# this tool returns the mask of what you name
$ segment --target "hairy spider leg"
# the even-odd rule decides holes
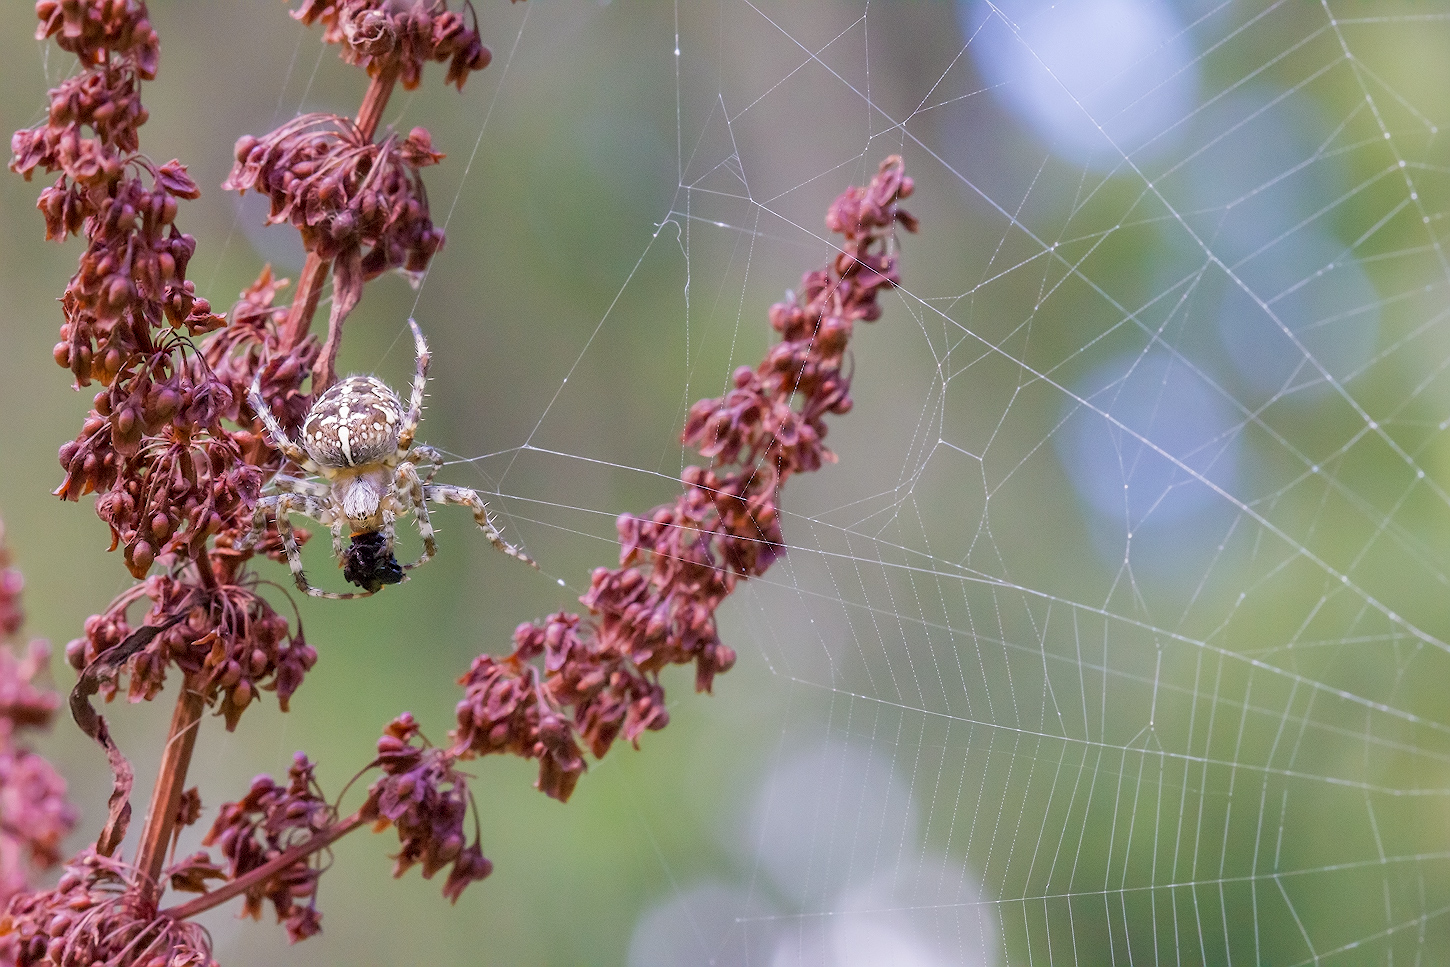
[[[406,572],[424,564],[435,555],[437,550],[435,535],[426,502],[424,485],[412,463],[404,461],[396,470],[394,488],[397,499],[404,509],[413,511],[424,549],[416,561],[403,567]]]
[[[390,554],[394,552],[395,537],[396,515],[392,510],[385,507],[381,512],[383,523],[380,530],[384,537],[384,548],[386,553]],[[354,533],[354,537],[359,536]]]
[[[339,593],[326,591],[312,586],[305,576],[301,555],[289,517],[294,512],[330,525],[333,529],[335,547],[341,547],[341,524],[324,499],[309,495],[284,492],[275,496],[262,498],[258,503],[258,514],[269,508],[273,513],[277,528],[284,545],[289,565],[297,588],[310,596],[328,599],[342,600],[369,596],[375,592]],[[258,527],[254,521],[254,533]]]
[[[279,473],[272,481],[279,493],[258,499],[254,515],[252,529],[239,548],[245,550],[254,545],[265,529],[267,510],[280,517],[278,507],[282,494],[308,498],[304,505],[291,507],[289,512],[298,512],[330,528],[334,555],[340,559],[344,551],[343,518],[336,513],[331,497],[331,489],[327,484],[302,479]]]
[[[327,485],[278,474],[273,480],[281,493],[260,497],[255,506],[251,530],[236,544],[237,549],[245,551],[253,547],[264,533],[269,516],[280,521],[285,514],[295,512],[316,520],[330,528],[334,555],[340,557],[343,552],[343,521],[333,510]],[[291,498],[286,503],[285,512],[283,506],[283,497]]]
[[[438,450],[426,444],[417,444],[405,457],[406,462],[416,465],[426,463],[430,465],[421,478],[423,484],[429,484],[444,465],[444,458]]]
[[[305,479],[286,474],[279,473],[274,476],[272,481],[279,491],[325,498],[331,497],[331,487],[327,483]]]
[[[267,435],[271,443],[291,461],[311,473],[320,473],[322,469],[309,458],[304,449],[290,438],[266,403],[262,396],[260,387],[261,373],[260,368],[248,393],[249,402],[256,416],[262,420]]]
[[[414,336],[417,360],[416,369],[412,385],[409,408],[403,420],[398,439],[398,451],[406,451],[411,447],[422,415],[430,356],[428,347],[420,328],[414,319],[410,317],[408,322]]]
[[[445,485],[428,485],[423,488],[424,500],[442,505],[450,504],[468,506],[473,510],[474,519],[496,549],[537,569],[538,565],[526,553],[503,540],[502,535],[493,524],[485,502],[475,491],[461,487]]]

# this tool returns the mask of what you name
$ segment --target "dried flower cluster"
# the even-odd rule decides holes
[[[126,613],[133,603],[144,598],[150,601],[145,624],[154,627],[181,616],[137,653],[130,666],[129,694],[132,700],[150,700],[162,691],[169,665],[202,682],[208,694],[219,699],[218,711],[233,731],[242,713],[261,690],[276,691],[282,711],[317,659],[317,652],[305,642],[299,626],[296,630],[251,587],[229,582],[205,591],[169,575],[154,575],[123,593],[105,614],[93,616],[86,623],[86,637],[71,642],[66,652],[70,664],[79,671],[133,634]],[[104,682],[101,693],[110,699],[118,689],[117,682]]]
[[[281,856],[285,851],[325,831],[336,820],[336,811],[324,798],[314,776],[314,765],[301,753],[296,754],[285,787],[264,776],[255,778],[247,795],[240,802],[224,803],[203,844],[218,846],[227,864],[223,869],[212,864],[208,853],[198,852],[169,872],[173,886],[204,894],[206,879],[236,879]],[[293,943],[319,932],[321,915],[316,908],[316,894],[322,869],[305,860],[282,868],[245,891],[243,914],[260,920],[265,902],[271,902],[279,922],[283,922]]]
[[[850,410],[849,378],[843,371],[844,353],[855,322],[879,319],[878,293],[899,283],[892,238],[895,224],[915,232],[917,221],[897,204],[914,190],[900,157],[887,158],[867,188],[847,190],[831,207],[827,225],[845,238],[829,266],[804,275],[800,294],[770,309],[771,324],[783,337],[755,370],[743,366],[734,375],[734,389],[723,398],[701,400],[691,408],[682,437],[712,463],[685,468],[683,496],[644,517],[623,514],[616,525],[622,542],[619,568],[597,568],[583,600],[591,619],[562,612],[515,630],[515,650],[507,657],[479,656],[461,682],[467,691],[457,710],[456,749],[467,756],[506,752],[540,760],[539,789],[566,801],[585,767],[580,742],[601,758],[621,733],[630,742],[669,721],[658,671],[669,665],[694,663],[697,691],[710,691],[715,674],[729,670],[737,656],[718,636],[714,612],[742,579],[762,574],[783,551],[778,508],[779,490],[792,474],[816,469],[835,458],[824,446],[825,415]],[[532,663],[543,656],[542,674]]]
[[[493,865],[482,855],[477,830],[470,845],[463,826],[469,804],[466,778],[454,768],[456,755],[428,745],[411,715],[406,713],[391,722],[378,742],[378,757],[374,764],[384,773],[372,786],[359,815],[381,829],[390,825],[397,829],[402,848],[396,859],[394,875],[399,877],[415,864],[421,864],[422,875],[428,879],[445,866],[452,866],[442,892],[455,903],[468,883],[488,877]]]
[[[243,801],[224,804],[203,845],[220,845],[227,866],[218,865],[206,851],[197,852],[169,870],[171,882],[178,889],[204,893],[208,879],[231,880],[223,892],[245,895],[244,915],[260,919],[264,902],[270,901],[294,943],[321,931],[321,915],[316,906],[316,891],[321,872],[314,854],[351,830],[370,823],[375,831],[395,828],[402,848],[395,858],[394,877],[400,877],[417,864],[426,879],[451,866],[442,893],[455,903],[468,884],[488,877],[493,865],[482,853],[476,819],[471,844],[464,826],[471,805],[466,776],[455,768],[456,754],[429,745],[411,715],[405,712],[390,723],[377,743],[377,758],[366,767],[383,773],[369,788],[367,799],[355,814],[341,821],[316,784],[312,762],[297,752],[286,787],[260,775]]]
[[[292,15],[308,25],[324,23],[324,42],[342,45],[342,59],[364,67],[370,76],[395,75],[408,91],[418,87],[424,62],[449,62],[445,81],[461,90],[469,74],[487,67],[492,56],[475,27],[468,27],[462,14],[448,11],[445,5],[435,0],[411,5],[384,0],[308,0]]]
[[[156,166],[139,153],[138,127],[148,118],[139,98],[139,81],[155,77],[159,48],[143,2],[40,2],[40,39],[53,35],[87,67],[51,91],[51,109],[46,124],[14,134],[11,168],[29,178],[38,170],[60,175],[38,201],[52,240],[83,231],[89,244],[62,300],[64,319],[55,355],[82,387],[95,381],[103,385],[78,437],[59,451],[65,478],[55,493],[70,500],[98,491],[97,511],[125,550],[127,565],[138,579],[161,557],[195,558],[210,538],[244,515],[261,483],[262,473],[240,461],[236,442],[219,424],[240,396],[188,350],[189,339],[225,324],[185,278],[196,240],[176,228],[179,201],[200,193],[178,161]]]
[[[213,967],[209,937],[200,925],[158,913],[134,867],[87,850],[70,861],[55,890],[16,896],[5,918],[8,931],[18,948],[15,963],[20,967],[91,967],[96,964],[141,965],[148,967]]]
[[[21,868],[57,862],[57,843],[75,821],[61,781],[43,760],[14,745],[15,730],[48,722],[57,701],[32,685],[45,652],[0,653],[0,889],[11,902],[0,926],[0,951],[22,965],[212,965],[208,941],[188,918],[240,895],[244,914],[259,918],[269,904],[294,942],[319,932],[320,852],[361,826],[397,831],[396,876],[417,865],[426,878],[448,869],[442,893],[451,900],[490,872],[462,762],[497,752],[539,761],[539,789],[564,801],[593,757],[668,723],[661,670],[690,663],[702,692],[737,658],[717,633],[715,611],[741,580],[762,574],[784,550],[777,500],[786,479],[834,459],[824,445],[826,415],[851,408],[844,354],[854,323],[879,317],[878,293],[897,284],[894,227],[917,228],[897,203],[913,191],[899,158],[887,159],[869,186],[842,194],[827,217],[842,250],[769,317],[782,338],[758,368],[738,370],[730,393],[692,407],[682,438],[709,461],[683,472],[683,496],[643,517],[620,517],[620,567],[594,571],[583,617],[563,612],[517,627],[511,654],[474,660],[447,747],[433,747],[406,712],[388,724],[364,773],[377,772],[360,809],[343,819],[317,786],[312,761],[298,752],[285,783],[259,776],[241,800],[221,804],[201,850],[166,867],[179,828],[199,821],[203,801],[184,782],[203,710],[210,706],[232,730],[261,690],[275,691],[282,711],[318,659],[300,628],[263,598],[249,559],[286,557],[276,529],[248,543],[260,495],[287,467],[246,400],[253,384],[287,432],[295,432],[330,381],[344,323],[368,281],[393,268],[418,278],[445,240],[431,220],[421,170],[442,160],[425,129],[375,138],[392,87],[418,85],[425,62],[447,63],[447,82],[459,87],[491,58],[472,19],[439,0],[305,0],[293,17],[314,24],[372,79],[356,119],[312,114],[237,142],[236,163],[223,188],[267,194],[273,221],[298,229],[309,254],[291,305],[275,304],[286,283],[266,270],[222,319],[185,277],[197,243],[176,226],[180,201],[200,194],[179,161],[157,166],[140,153],[141,82],[156,77],[160,46],[142,0],[39,0],[39,32],[76,56],[82,70],[53,89],[47,123],[14,134],[11,168],[29,178],[37,171],[59,176],[39,197],[49,239],[83,234],[88,244],[62,301],[63,323],[54,356],[80,386],[100,385],[80,433],[60,449],[63,500],[92,493],[134,580],[65,650],[81,679],[70,699],[75,721],[104,748],[115,776],[108,817],[96,845],[71,860],[56,889],[26,894]],[[89,697],[155,699],[174,667],[184,680],[134,861],[116,857],[130,818],[131,769]],[[19,625],[18,585],[0,551],[0,633],[10,637]],[[347,567],[374,575],[393,555],[367,532],[347,551]],[[328,273],[334,293],[325,341],[310,329]],[[200,896],[163,910],[166,887]]]
[[[155,76],[158,44],[142,3],[38,3],[41,39],[54,34],[87,68],[53,88],[47,123],[13,135],[11,168],[29,179],[37,170],[60,175],[38,200],[51,240],[84,232],[88,245],[62,299],[64,319],[54,358],[72,371],[79,387],[98,381],[102,387],[79,436],[59,452],[66,477],[55,493],[71,500],[96,490],[104,496],[96,509],[126,549],[126,562],[136,576],[144,576],[157,556],[206,539],[219,525],[217,506],[241,501],[235,484],[212,474],[211,467],[232,464],[226,441],[207,432],[215,426],[220,388],[187,366],[182,332],[195,336],[224,324],[185,277],[196,241],[175,226],[180,201],[200,193],[178,161],[156,166],[138,152],[138,128],[148,117],[139,100],[139,82]]]
[[[223,188],[241,192],[249,189],[269,196],[271,204],[270,224],[288,221],[299,230],[306,250],[332,263],[334,274],[333,317],[346,316],[360,299],[364,283],[390,269],[401,268],[415,276],[421,274],[445,240],[442,231],[432,224],[420,169],[438,163],[444,156],[432,150],[430,133],[417,127],[403,140],[390,136],[378,144],[352,120],[329,114],[308,114],[297,118],[260,139],[246,135],[236,143],[236,163]]]
[[[26,746],[22,740],[24,732],[48,727],[60,702],[54,691],[36,682],[45,675],[49,665],[49,647],[37,639],[22,645],[19,636],[24,616],[19,603],[23,582],[19,569],[13,568],[0,523],[0,907],[32,886],[33,875],[60,863],[59,843],[77,822],[77,812],[66,797],[66,782],[46,759]],[[13,945],[0,941],[0,963],[14,958]]]

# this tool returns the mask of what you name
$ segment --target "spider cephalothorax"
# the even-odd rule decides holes
[[[496,548],[531,565],[535,563],[523,552],[504,541],[492,523],[484,501],[474,490],[430,483],[444,462],[437,449],[413,442],[422,412],[429,360],[427,345],[415,320],[409,319],[417,351],[417,363],[408,409],[385,383],[371,376],[351,376],[332,386],[315,401],[304,422],[300,445],[289,437],[260,395],[260,374],[249,392],[249,403],[264,425],[269,441],[306,473],[323,478],[319,481],[278,474],[273,481],[277,492],[263,497],[257,503],[252,530],[242,541],[242,548],[251,547],[264,533],[268,517],[275,519],[297,587],[311,596],[330,598],[363,597],[406,579],[406,572],[424,563],[437,552],[427,503],[470,506],[479,525]],[[334,553],[348,581],[366,590],[343,594],[318,590],[307,581],[288,515],[295,513],[314,519],[330,528]],[[395,525],[399,514],[413,513],[424,545],[420,559],[406,566],[398,565],[393,550]],[[351,546],[344,550],[344,534],[352,536]],[[420,476],[419,464],[428,465]]]

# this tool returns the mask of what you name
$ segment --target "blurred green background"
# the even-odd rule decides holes
[[[423,439],[459,458],[444,479],[494,493],[506,534],[541,562],[538,575],[493,552],[459,514],[442,513],[440,555],[417,579],[362,602],[297,602],[319,662],[285,715],[261,701],[232,735],[207,718],[192,776],[210,808],[305,749],[334,793],[368,760],[381,726],[407,709],[441,742],[471,657],[506,650],[514,625],[575,604],[593,567],[615,562],[614,518],[673,498],[683,414],[770,345],[766,308],[826,256],[824,207],[891,152],[905,153],[923,233],[902,240],[905,288],[854,342],[855,410],[830,432],[840,462],[786,490],[788,558],[722,609],[722,632],[741,660],[710,697],[692,695],[688,673],[668,674],[671,726],[593,766],[566,807],[535,793],[528,764],[487,759],[472,769],[493,876],[450,907],[417,873],[392,881],[387,836],[344,839],[320,893],[324,935],[291,949],[277,926],[208,917],[221,963],[1243,963],[1443,961],[1450,946],[1450,767],[1447,455],[1448,266],[1439,235],[1449,206],[1450,8],[1443,4],[1110,4],[1096,10],[1145,31],[1144,50],[1083,97],[1132,162],[1077,147],[1018,69],[1024,49],[1080,85],[1094,44],[1061,45],[1090,6],[932,2],[652,3],[474,2],[496,60],[458,95],[430,67],[418,92],[394,94],[384,124],[427,127],[448,161],[426,173],[434,217],[449,237],[420,293],[393,277],[370,284],[348,327],[340,367],[404,382],[413,365],[404,320],[414,313],[435,349]],[[142,147],[157,162],[180,157],[205,192],[179,219],[200,242],[189,276],[220,309],[268,263],[294,279],[302,256],[289,227],[261,228],[266,203],[220,192],[238,135],[268,131],[301,110],[353,114],[366,82],[271,0],[150,4],[163,52]],[[0,357],[0,515],[27,584],[28,631],[62,646],[130,580],[90,507],[56,502],[56,447],[73,436],[90,402],[51,361],[61,294],[81,246],[45,244],[32,182],[1,178],[0,291],[9,309]],[[0,10],[5,128],[41,123],[47,88],[72,70],[67,54],[35,40],[29,3]],[[101,754],[64,721],[45,740],[85,814],[74,847],[94,836],[110,781]],[[147,707],[111,707],[107,717],[145,784],[170,714],[170,694]],[[1276,320],[1285,320],[1313,361],[1285,353]],[[1172,111],[1144,133],[1130,121]]]

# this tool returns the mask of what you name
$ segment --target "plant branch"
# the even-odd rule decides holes
[[[366,140],[372,140],[399,75],[395,67],[381,71],[377,76],[372,78],[355,122]]]
[[[202,544],[198,549],[194,562],[200,581],[206,589],[213,592],[217,590],[218,583],[206,545]]]
[[[154,887],[157,881],[176,826],[178,809],[195,743],[200,720],[204,707],[204,690],[200,672],[186,676],[176,704],[160,768],[142,832],[135,866]]]
[[[220,887],[186,903],[162,910],[160,915],[179,921],[195,916],[244,893],[253,886],[264,881],[304,858],[329,846],[338,839],[363,825],[366,820],[359,811],[297,845],[290,848],[273,859]]]

